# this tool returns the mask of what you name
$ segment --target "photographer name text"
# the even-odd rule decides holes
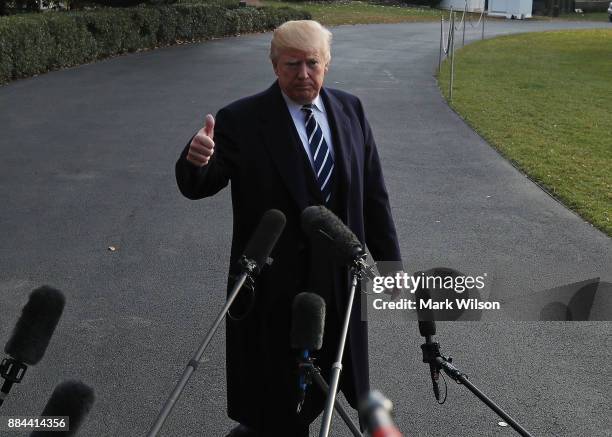
[[[404,298],[394,301],[387,301],[381,298],[373,299],[372,305],[374,309],[379,310],[469,310],[497,310],[501,309],[500,303],[496,301],[482,301],[472,298],[464,299],[466,298],[447,299],[436,301],[432,299],[420,300],[417,301]]]

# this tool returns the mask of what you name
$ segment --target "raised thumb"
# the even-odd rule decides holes
[[[214,127],[215,121],[214,117],[210,114],[207,114],[205,120],[205,134],[211,138],[215,137],[214,136]]]

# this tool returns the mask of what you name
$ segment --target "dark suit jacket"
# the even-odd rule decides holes
[[[327,309],[327,326],[336,326],[343,317],[348,291],[348,271],[341,267],[333,268],[333,275],[319,274],[312,260],[322,257],[319,253],[311,254],[312,247],[300,228],[300,213],[306,206],[323,203],[315,177],[277,83],[259,94],[236,101],[218,112],[215,127],[215,152],[207,166],[198,169],[186,160],[187,145],[176,164],[176,175],[180,192],[192,200],[214,195],[231,181],[233,216],[233,235],[230,262],[230,276],[235,273],[236,263],[264,212],[272,208],[281,210],[287,216],[287,225],[271,256],[275,262],[263,270],[257,282],[254,310],[242,321],[227,320],[227,357],[228,415],[235,420],[262,430],[270,420],[312,420],[320,410],[321,397],[310,401],[311,410],[302,414],[301,419],[295,417],[295,356],[289,348],[291,305],[294,296],[301,291],[317,291],[336,307]],[[375,142],[359,98],[341,91],[323,87],[321,91],[332,133],[335,156],[333,210],[367,247],[376,261],[400,261],[400,252]],[[360,320],[360,296],[356,295],[344,357],[342,388],[351,405],[355,406],[359,396],[369,390],[367,335],[367,324]],[[328,356],[335,355],[337,344],[327,344]],[[307,290],[314,286],[327,290]]]

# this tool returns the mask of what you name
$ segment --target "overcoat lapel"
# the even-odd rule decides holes
[[[336,189],[338,195],[337,204],[338,211],[336,212],[342,220],[346,222],[348,213],[348,200],[347,195],[350,191],[351,179],[350,163],[352,158],[352,154],[350,124],[349,120],[340,101],[324,88],[322,88],[321,93],[326,109],[333,140],[335,156],[334,166]]]
[[[351,163],[353,158],[353,137],[350,126],[350,120],[346,113],[343,104],[331,93],[322,88],[322,94],[332,132],[336,159],[335,161],[337,200],[335,212],[344,222],[348,223],[349,202],[348,197],[351,187]],[[348,341],[351,346],[349,350],[351,360],[346,372],[353,377],[353,384],[347,384],[344,388],[346,396],[354,402],[362,397],[369,389],[368,365],[363,363],[363,356],[367,357],[367,334],[363,323],[359,323],[360,307],[360,297],[358,294],[351,312],[351,327],[348,333]],[[347,269],[344,274],[334,275],[334,288],[336,309],[338,316],[338,320],[342,320],[346,311],[349,276]]]
[[[266,147],[285,185],[297,203],[300,211],[312,203],[311,199],[316,199],[318,203],[324,203],[313,171],[301,144],[290,114],[282,97],[277,81],[265,92],[266,102],[260,113],[261,124]],[[350,124],[342,103],[322,87],[321,94],[324,102],[333,139],[335,156],[334,178],[337,185],[336,190],[339,196],[338,201],[338,213],[341,219],[346,220],[347,216],[348,204],[347,194],[351,188],[350,165],[352,154]],[[306,177],[295,177],[304,173]]]
[[[321,198],[320,191],[317,187],[315,177],[305,152],[299,142],[299,138],[290,114],[283,99],[277,81],[265,93],[266,103],[261,109],[260,116],[263,136],[265,145],[286,187],[296,202],[300,211],[310,205],[312,197]],[[305,177],[297,176],[305,173]]]

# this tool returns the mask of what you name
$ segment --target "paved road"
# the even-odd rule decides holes
[[[95,387],[98,399],[81,436],[142,436],[221,305],[232,228],[228,190],[207,201],[191,202],[181,197],[174,184],[173,164],[181,148],[208,111],[214,112],[229,101],[262,90],[274,80],[266,57],[269,33],[174,47],[122,57],[16,82],[0,89],[0,192],[1,278],[0,338],[7,339],[30,290],[46,282],[64,290],[69,303],[43,362],[28,371],[24,383],[13,389],[2,415],[38,414],[54,386],[66,378],[78,377]],[[488,273],[489,292],[509,301],[536,291],[595,277],[612,283],[612,241],[561,206],[503,160],[442,101],[432,74],[437,61],[438,23],[352,26],[334,28],[334,54],[328,84],[357,94],[363,99],[380,148],[405,260],[410,271],[444,265],[472,274]],[[610,436],[610,323],[502,323],[493,319],[485,323],[439,324],[439,340],[471,378],[537,436]],[[498,418],[461,386],[450,385],[447,405],[435,405],[420,353],[416,324],[393,320],[371,324],[372,383],[395,401],[398,422],[408,436],[511,436],[512,430],[497,426]],[[224,333],[215,338],[205,362],[188,387],[165,428],[165,436],[222,436],[232,423],[225,416]],[[608,24],[496,21],[488,24],[487,36],[548,29],[605,26]],[[336,419],[333,436],[349,435]],[[476,30],[468,32],[468,39],[479,37]]]

